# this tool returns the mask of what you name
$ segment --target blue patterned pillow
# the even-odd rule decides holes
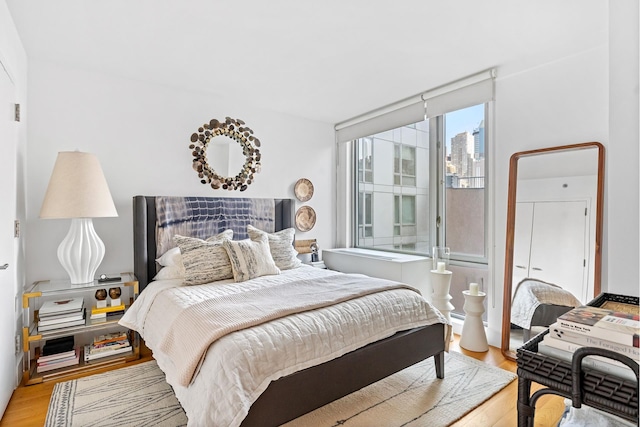
[[[247,239],[239,241],[226,240],[222,243],[226,250],[231,263],[234,280],[240,282],[266,275],[271,275],[280,274],[280,270],[276,265],[269,250],[269,246],[267,236],[263,236],[255,240]]]
[[[247,225],[247,233],[252,240],[256,240],[265,235],[268,237],[269,248],[273,259],[277,267],[282,270],[292,269],[302,265],[302,261],[297,258],[298,252],[294,249],[293,244],[295,236],[295,230],[292,228],[285,229],[274,233],[268,233],[250,225]]]

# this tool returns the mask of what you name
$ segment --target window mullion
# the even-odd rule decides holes
[[[433,246],[441,245],[444,241],[445,220],[444,209],[444,182],[446,162],[445,163],[446,150],[444,140],[444,116],[438,116],[430,119],[430,140],[437,142],[430,145],[430,169],[431,173],[430,180],[430,194],[431,218],[435,219],[430,225]]]

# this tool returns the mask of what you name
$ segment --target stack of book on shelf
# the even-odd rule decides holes
[[[96,307],[92,307],[90,319],[91,319],[92,323],[97,323],[101,321],[106,321],[110,317],[111,317],[123,314],[125,310],[125,305],[123,304],[113,306],[109,306],[101,308]]]
[[[88,362],[110,356],[125,354],[132,352],[132,348],[126,332],[116,332],[94,337],[93,343],[85,346],[84,349],[84,358],[85,362]]]
[[[52,301],[45,301],[38,311],[38,319],[37,324],[39,332],[43,332],[48,331],[81,325],[85,325],[85,317],[84,302],[83,298],[76,297],[62,300]]]
[[[574,351],[582,347],[595,347],[610,350],[629,357],[640,364],[640,314],[638,305],[629,304],[612,301],[606,301],[601,307],[583,306],[571,310],[558,318],[556,323],[550,325],[549,332],[538,345],[538,352],[558,359],[571,362]],[[625,379],[636,381],[635,374],[628,366],[614,359],[597,356],[588,356],[583,361],[583,367],[587,367]]]
[[[74,336],[68,336],[49,340],[47,341],[43,347],[41,356],[37,358],[37,363],[36,372],[40,373],[50,371],[55,369],[77,365],[79,364],[79,349],[74,347]]]

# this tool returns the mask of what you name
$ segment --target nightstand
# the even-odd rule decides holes
[[[323,261],[317,261],[315,262],[307,262],[304,264],[317,268],[325,269],[327,268]]]
[[[112,275],[118,279],[102,282],[95,279],[93,283],[83,284],[71,284],[69,280],[45,280],[35,282],[23,295],[23,329],[24,373],[23,384],[29,385],[58,379],[85,371],[89,371],[115,365],[120,365],[140,358],[140,339],[138,334],[117,324],[123,314],[118,314],[117,306],[113,307],[114,312],[99,318],[92,319],[92,309],[97,308],[96,291],[103,289],[107,290],[116,288],[120,290],[119,301],[127,310],[139,294],[138,280],[132,272]],[[42,354],[47,341],[54,342],[64,337],[73,337],[74,347],[79,349],[79,363],[68,366],[47,370],[41,367],[39,372],[37,361]],[[123,332],[127,334],[131,349],[101,357],[85,361],[84,346],[92,343],[97,336]],[[84,319],[66,324],[80,323],[72,326],[56,327],[56,317],[65,315],[52,315],[48,318],[38,312],[52,303],[67,301],[72,299],[84,301]],[[108,312],[108,307],[101,310]]]

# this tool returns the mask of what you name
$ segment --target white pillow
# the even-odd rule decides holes
[[[154,280],[159,280],[180,279],[184,279],[185,273],[184,267],[182,268],[174,265],[172,266],[166,266],[161,268],[153,279]]]
[[[168,250],[160,257],[156,261],[162,266],[180,266],[183,268],[182,256],[178,247],[175,247]]]
[[[267,236],[263,236],[255,240],[247,239],[240,241],[225,240],[222,244],[226,250],[231,263],[233,277],[236,282],[240,282],[266,275],[271,275],[280,274],[280,270],[276,265],[269,250],[268,240]]]
[[[223,242],[228,241],[233,233],[231,229],[210,238],[205,241],[197,238],[176,235],[173,237],[174,241],[180,249],[185,269],[184,283],[188,285],[194,285],[213,282],[220,280],[232,278],[233,274],[229,258],[227,252],[223,246]]]
[[[293,244],[295,236],[295,230],[292,228],[285,229],[274,233],[268,233],[250,225],[247,225],[247,233],[252,240],[256,240],[265,234],[268,238],[268,242],[271,255],[277,267],[282,270],[292,269],[302,265],[302,261],[297,258],[298,252],[294,249]]]

